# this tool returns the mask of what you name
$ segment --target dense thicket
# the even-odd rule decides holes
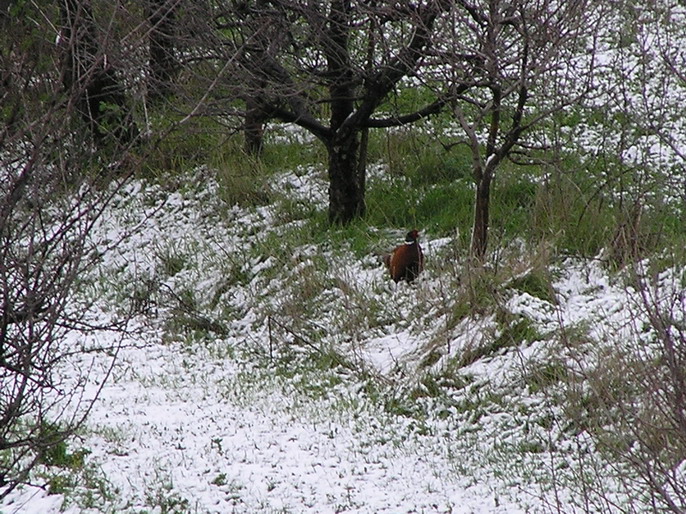
[[[2,13],[0,43],[1,96],[0,125],[0,497],[4,497],[18,484],[29,479],[31,470],[37,463],[50,463],[55,450],[80,427],[95,397],[83,393],[89,376],[86,370],[74,382],[66,383],[55,370],[85,350],[84,341],[67,335],[78,332],[83,340],[92,330],[122,330],[126,316],[95,326],[87,319],[89,303],[75,298],[75,289],[83,273],[97,262],[104,248],[94,248],[89,236],[107,203],[134,170],[132,149],[138,140],[124,77],[118,70],[126,65],[109,52],[116,33],[100,23],[103,13],[90,4],[68,0],[63,3],[41,2],[11,2]]]

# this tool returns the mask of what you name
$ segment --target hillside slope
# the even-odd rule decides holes
[[[106,352],[79,353],[63,370],[66,385],[87,370],[92,396],[107,377],[83,434],[69,448],[86,456],[82,467],[41,467],[33,479],[55,494],[27,486],[14,492],[0,507],[1,512],[564,512],[651,510],[647,491],[635,488],[628,470],[605,460],[583,419],[586,407],[566,380],[573,372],[585,377],[618,345],[629,348],[648,339],[636,291],[605,271],[601,263],[558,258],[541,267],[537,250],[499,248],[500,270],[470,270],[455,240],[423,234],[428,269],[413,285],[391,283],[377,255],[398,243],[407,227],[389,232],[366,226],[367,249],[353,248],[342,234],[318,230],[315,222],[298,214],[324,208],[326,183],[320,171],[312,169],[283,172],[274,179],[274,203],[260,207],[225,207],[210,172],[200,169],[176,188],[135,180],[100,221],[95,242],[99,248],[112,246],[93,275],[84,279],[82,294],[97,299],[92,319],[109,318],[131,306],[137,311],[128,334],[73,334],[68,345],[111,348]],[[670,288],[678,279],[665,273],[662,286]]]

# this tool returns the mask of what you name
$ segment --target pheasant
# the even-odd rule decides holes
[[[392,279],[396,282],[403,280],[410,282],[415,279],[422,270],[424,265],[424,258],[423,253],[418,241],[419,233],[417,230],[413,230],[408,233],[404,244],[398,246],[389,254],[383,255],[383,262],[389,270]]]

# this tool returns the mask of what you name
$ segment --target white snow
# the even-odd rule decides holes
[[[151,305],[152,317],[141,316],[124,342],[111,374],[74,449],[87,448],[91,483],[102,483],[108,494],[94,497],[89,505],[77,496],[49,495],[39,487],[21,487],[5,499],[0,509],[4,513],[106,512],[160,511],[162,505],[183,512],[433,512],[482,513],[544,511],[551,506],[548,489],[537,482],[555,462],[573,461],[573,455],[558,452],[522,455],[519,446],[557,440],[560,434],[544,430],[537,421],[550,408],[521,382],[527,367],[543,360],[551,348],[544,334],[583,322],[593,325],[588,336],[600,340],[612,333],[627,337],[630,315],[626,308],[628,289],[612,284],[598,263],[565,262],[555,285],[560,303],[553,305],[525,293],[513,293],[506,304],[511,312],[531,320],[545,339],[525,342],[517,349],[477,360],[460,372],[466,381],[440,415],[431,414],[433,404],[427,399],[427,416],[403,416],[384,410],[383,403],[363,392],[364,384],[351,372],[283,374],[277,366],[257,366],[252,356],[290,351],[288,343],[270,340],[264,313],[256,306],[262,300],[278,309],[290,300],[283,298],[285,280],[302,279],[310,272],[311,259],[323,256],[322,249],[305,243],[294,256],[296,267],[266,282],[262,277],[278,266],[273,255],[245,262],[240,246],[258,244],[269,229],[271,210],[245,211],[235,208],[225,213],[212,191],[215,185],[206,179],[204,186],[167,194],[161,187],[135,181],[103,219],[96,235],[104,241],[119,241],[93,276],[111,277],[93,288],[104,297],[95,315],[106,316],[122,290],[134,290],[147,279],[179,292],[190,287],[211,318],[210,298],[220,298],[219,306],[236,312],[224,335],[199,339],[164,329],[178,315],[170,305]],[[430,340],[446,321],[437,302],[424,319],[411,310],[422,301],[438,302],[444,283],[429,270],[414,285],[390,284],[374,256],[356,262],[346,253],[346,263],[339,262],[339,287],[323,291],[322,298],[336,303],[349,287],[350,310],[363,308],[353,302],[375,302],[388,312],[390,326],[373,330],[363,339],[348,340],[333,312],[320,320],[334,342],[391,390],[420,383],[424,372],[437,373],[453,357],[479,345],[493,329],[493,317],[462,320],[440,345]],[[86,355],[63,370],[67,379],[74,370],[91,368],[86,395],[93,395],[106,375],[111,357]],[[324,180],[285,174],[276,183],[304,198],[317,198],[326,186]],[[163,277],[161,259],[169,253],[189,260],[179,273]],[[440,259],[443,247],[450,251],[450,239],[423,240],[430,260]],[[221,285],[237,269],[253,278],[246,284],[220,290]],[[419,363],[433,347],[443,356],[422,372]],[[574,494],[563,488],[555,493],[561,501],[576,506]],[[479,403],[486,384],[501,403]],[[104,333],[89,344],[117,344]],[[238,264],[232,267],[231,258],[238,253]],[[83,342],[77,333],[70,344]]]
[[[599,261],[568,260],[554,265],[556,304],[513,289],[498,307],[531,323],[538,336],[446,372],[456,360],[502,334],[493,313],[454,321],[456,282],[436,271],[436,261],[454,257],[453,238],[435,238],[422,232],[428,270],[413,284],[390,284],[376,256],[356,257],[347,249],[305,241],[294,250],[288,267],[275,256],[258,252],[269,236],[280,238],[286,229],[301,226],[304,220],[281,221],[273,206],[246,209],[222,205],[210,170],[199,170],[176,192],[139,179],[128,184],[99,223],[92,242],[105,253],[85,293],[97,298],[91,317],[104,320],[116,315],[116,307],[135,295],[151,296],[122,342],[116,334],[72,335],[64,344],[121,347],[110,375],[111,352],[78,356],[62,370],[65,381],[74,381],[91,369],[85,395],[93,397],[107,378],[84,429],[68,448],[89,450],[85,469],[68,494],[47,494],[46,484],[54,470],[38,468],[31,486],[21,486],[0,503],[0,514],[34,514],[116,512],[313,512],[448,512],[457,513],[581,512],[601,510],[571,486],[581,463],[602,470],[602,494],[620,508],[649,511],[639,494],[632,494],[602,466],[592,437],[582,429],[572,434],[559,424],[564,407],[531,390],[526,376],[553,356],[573,368],[581,351],[591,367],[604,345],[642,346],[650,337],[642,331],[639,293],[605,270]],[[637,48],[612,49],[599,53],[598,106],[607,116],[628,110],[647,125],[653,118],[664,123],[662,138],[627,124],[626,142],[619,149],[620,131],[601,132],[583,121],[569,128],[569,141],[581,154],[608,147],[629,167],[651,162],[661,173],[646,173],[626,188],[636,194],[664,193],[666,203],[683,200],[684,117],[660,117],[665,112],[681,112],[682,90],[668,76],[639,88],[641,73],[653,73],[659,59],[638,61]],[[270,334],[268,319],[292,322],[294,333],[307,340],[307,329],[315,332],[379,384],[376,391],[350,369],[290,373],[280,358],[319,351],[293,341],[293,334]],[[273,188],[296,203],[326,209],[326,173],[315,167],[303,167],[277,175]],[[173,329],[183,316],[172,293],[189,295],[208,319],[223,323],[224,333],[198,335],[191,329]],[[289,319],[287,312],[294,300],[289,284],[323,279],[327,286],[312,293],[322,310],[305,319]],[[660,277],[659,302],[673,302],[673,317],[682,320],[686,310],[680,270],[668,270]],[[317,144],[312,136],[293,125],[267,132],[274,142]],[[581,329],[588,346],[571,349],[559,343],[559,331]],[[455,380],[440,401],[431,398],[431,380]],[[331,272],[325,277],[313,277],[317,259],[325,259]],[[385,166],[372,165],[368,178],[383,181]],[[370,314],[384,322],[361,330]],[[443,130],[445,140],[455,140],[460,130]],[[415,405],[402,404],[408,394],[418,395]],[[675,473],[686,474],[684,461]],[[402,414],[403,408],[424,410]]]

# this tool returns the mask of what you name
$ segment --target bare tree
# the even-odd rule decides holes
[[[82,55],[84,40],[75,34],[74,18],[61,18],[62,5],[27,2],[16,5],[0,44],[0,79],[6,87],[1,91],[0,128],[0,499],[18,484],[30,479],[30,472],[37,463],[45,462],[51,449],[65,441],[82,424],[95,398],[84,394],[88,371],[65,380],[60,370],[70,359],[82,354],[84,348],[66,335],[94,330],[124,330],[126,317],[98,323],[87,319],[90,301],[75,293],[85,273],[97,263],[105,249],[92,242],[93,229],[109,202],[130,175],[134,160],[130,151],[135,141],[127,115],[104,118],[94,112],[93,81],[103,84],[112,76],[103,71],[103,52],[90,46],[75,78],[64,80],[65,72],[74,71],[75,55]],[[94,132],[80,130],[68,121],[87,115]],[[118,98],[118,85],[113,93],[106,88],[99,100]],[[108,145],[93,144],[95,138],[107,139],[110,134],[127,135],[108,139]],[[84,16],[86,12],[70,1],[67,6]],[[63,37],[71,31],[71,36],[55,45],[58,33]],[[95,26],[95,17],[85,24],[92,30]]]
[[[453,112],[465,135],[464,143],[470,148],[472,159],[472,173],[476,188],[471,254],[481,260],[487,249],[491,189],[498,167],[516,152],[527,151],[522,137],[546,119],[568,106],[579,103],[590,90],[594,64],[592,56],[602,14],[593,0],[581,0],[569,2],[552,2],[545,0],[482,0],[472,2],[461,0],[457,2],[448,26],[442,27],[444,40],[441,46],[446,61],[445,80],[454,92]]]
[[[622,458],[630,463],[651,492],[658,497],[674,513],[684,512],[686,505],[686,331],[684,316],[686,305],[686,296],[677,278],[671,283],[646,279],[644,275],[638,280],[640,297],[638,312],[646,320],[654,339],[643,352],[637,353],[637,361],[645,372],[639,376],[641,396],[634,411],[624,410],[625,419],[624,430],[637,441],[635,447],[622,454]]]
[[[624,487],[628,497],[640,497],[640,501],[652,505],[656,512],[683,513],[686,505],[686,329],[684,314],[686,310],[686,296],[681,283],[683,279],[681,270],[671,269],[655,276],[641,263],[633,268],[632,285],[626,290],[628,321],[610,330],[605,341],[576,340],[573,334],[562,330],[566,348],[560,350],[572,363],[564,383],[565,394],[558,400],[567,413],[568,426],[589,436],[593,447],[607,464],[597,474],[584,446],[579,456],[583,464],[576,484],[593,503],[607,504],[601,511],[613,512],[607,487],[603,479],[612,476],[618,486]]]
[[[636,300],[630,304],[634,344],[623,341],[615,347],[611,362],[601,363],[592,372],[598,378],[591,390],[602,402],[601,407],[609,421],[595,428],[594,437],[598,444],[634,473],[637,482],[660,510],[678,513],[686,512],[686,318],[686,297],[683,286],[683,256],[681,247],[671,248],[677,252],[671,257],[661,244],[660,256],[650,260],[634,259],[628,295]],[[686,8],[662,1],[638,2],[627,0],[615,19],[617,24],[627,28],[613,40],[611,68],[607,74],[611,79],[603,82],[613,117],[620,117],[625,123],[620,136],[628,140],[619,149],[626,164],[632,188],[629,192],[639,206],[654,211],[665,208],[682,216],[686,198],[684,183],[686,125],[683,120],[682,105],[686,75],[682,72],[686,61],[684,53]],[[607,387],[608,377],[618,379],[623,387]],[[638,226],[629,231],[634,238],[641,236]]]
[[[324,145],[328,154],[329,198],[329,218],[332,223],[346,223],[365,214],[365,131],[374,127],[390,127],[414,122],[440,110],[446,99],[437,96],[418,109],[407,112],[396,112],[384,104],[394,93],[401,81],[419,72],[432,45],[436,20],[449,9],[450,2],[432,1],[419,3],[334,1],[320,3],[266,0],[254,3],[225,2],[213,18],[219,20],[222,33],[214,47],[224,45],[233,56],[240,49],[239,57],[226,74],[222,85],[229,97],[243,99],[248,105],[248,127],[259,137],[260,123],[267,117],[296,124],[315,135]],[[373,117],[383,108],[388,108],[387,116],[380,118]]]
[[[686,162],[686,153],[683,149],[683,139],[686,131],[680,115],[681,101],[686,85],[686,55],[683,44],[686,39],[686,7],[661,0],[652,0],[649,2],[639,3],[627,1],[628,5],[624,17],[633,30],[625,44],[625,52],[632,61],[631,73],[623,69],[625,80],[635,86],[636,93],[632,107],[636,112],[634,121],[644,130],[656,136],[674,152],[675,156],[682,164]]]

